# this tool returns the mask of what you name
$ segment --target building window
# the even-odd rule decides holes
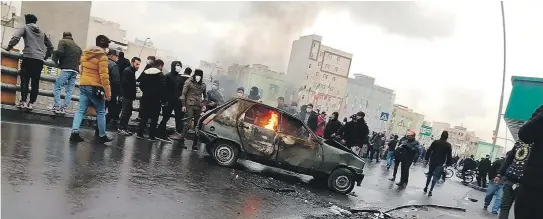
[[[335,72],[338,72],[338,67],[335,67]]]
[[[305,94],[304,96],[303,94],[301,99],[305,99]]]
[[[320,51],[320,56],[324,56],[324,51],[322,51],[321,53]]]
[[[323,78],[326,79],[327,79],[328,75],[324,74],[323,73]]]
[[[325,66],[326,69],[329,69],[330,67],[329,63],[328,65],[327,63]]]
[[[318,62],[318,66],[321,66],[322,64],[322,62]]]
[[[333,76],[332,81],[335,81],[336,78],[334,77]]]
[[[337,60],[338,63],[340,61],[340,57],[338,55]]]
[[[331,59],[332,57],[332,55],[330,53],[328,56],[328,59]]]
[[[314,54],[312,53],[310,53],[310,57],[314,57]]]
[[[320,75],[319,74],[319,72],[316,72],[316,76]]]
[[[315,41],[313,44],[313,47],[317,47],[317,43]]]
[[[309,64],[309,68],[311,68],[311,66],[313,65]]]
[[[310,78],[309,77],[309,74],[306,74],[306,79]]]

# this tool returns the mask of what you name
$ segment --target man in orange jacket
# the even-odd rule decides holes
[[[106,134],[105,101],[111,99],[111,91],[109,78],[107,53],[110,41],[107,37],[103,35],[96,36],[96,45],[84,51],[81,60],[81,67],[79,107],[78,111],[75,113],[72,126],[72,133],[70,137],[70,141],[75,142],[85,141],[79,134],[80,125],[86,114],[89,106],[94,106],[96,110],[96,116],[98,128],[98,133],[100,138],[100,142],[104,143],[112,141]]]

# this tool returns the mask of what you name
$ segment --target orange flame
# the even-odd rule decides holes
[[[279,117],[277,113],[272,112],[269,121],[268,119],[268,124],[263,127],[270,130],[275,130],[276,125],[277,127]]]

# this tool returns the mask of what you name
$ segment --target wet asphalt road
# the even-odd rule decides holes
[[[203,150],[196,152],[180,149],[177,143],[150,142],[132,137],[117,136],[113,133],[108,133],[116,139],[107,146],[99,145],[93,138],[93,130],[83,130],[82,135],[87,141],[77,144],[69,144],[70,129],[52,126],[1,122],[2,185],[1,190],[2,218],[45,218],[49,219],[74,218],[301,218],[313,215],[331,214],[330,206],[335,205],[345,208],[364,209],[386,209],[407,204],[436,204],[468,208],[467,213],[433,210],[422,212],[413,210],[402,210],[394,213],[399,216],[418,215],[422,218],[494,218],[488,213],[481,210],[483,193],[464,186],[454,179],[436,188],[433,197],[424,196],[421,191],[424,186],[423,169],[417,166],[413,167],[409,187],[400,191],[388,179],[390,175],[381,163],[367,165],[365,169],[366,175],[361,187],[356,187],[353,195],[339,195],[311,182],[311,177],[298,175],[246,161],[241,161],[237,168],[225,168],[216,166]],[[284,188],[294,189],[296,192],[278,192],[274,190]],[[467,201],[466,196],[480,199],[477,203]]]

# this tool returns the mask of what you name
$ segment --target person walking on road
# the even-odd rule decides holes
[[[401,177],[400,182],[396,184],[400,187],[406,187],[408,183],[409,175],[409,169],[414,160],[415,155],[418,153],[419,141],[415,140],[416,134],[414,131],[409,131],[404,141],[400,143],[400,147],[405,150],[404,151],[403,159],[401,162]]]
[[[486,188],[487,184],[487,182],[486,180],[488,172],[491,166],[490,155],[486,155],[486,158],[482,158],[480,162],[479,161],[478,172],[477,183],[479,187]]]
[[[126,68],[130,67],[131,65],[131,61],[126,58],[124,52],[119,52],[118,60],[117,63],[119,70],[121,78],[123,77],[122,74]]]
[[[518,185],[523,175],[524,168],[531,149],[530,145],[517,141],[514,146],[512,150],[507,153],[502,165],[499,170],[497,175],[493,178],[493,183],[498,184],[499,182],[503,182],[503,191],[502,200],[500,208],[499,219],[507,219],[510,213],[511,206],[515,200],[518,188]]]
[[[108,111],[106,115],[106,124],[116,124],[118,121],[121,108],[120,107],[120,99],[122,99],[123,90],[122,90],[119,66],[117,65],[118,55],[118,51],[111,49],[108,53],[108,68],[110,81],[111,91],[111,99],[106,102],[106,107]]]
[[[493,197],[495,197],[494,205],[493,206],[491,210],[492,210],[492,214],[498,214],[501,205],[502,197],[503,191],[502,193],[503,184],[500,180],[496,181],[493,180],[497,175],[500,168],[503,162],[503,159],[499,159],[492,163],[492,164],[488,171],[489,185],[486,191],[485,199],[483,208],[486,210],[490,204],[492,200]]]
[[[104,143],[112,141],[106,134],[105,101],[111,99],[111,91],[109,79],[107,51],[109,46],[110,41],[105,35],[100,35],[96,37],[96,46],[90,48],[84,51],[81,60],[81,72],[79,94],[79,107],[73,118],[72,131],[70,138],[70,141],[75,142],[80,142],[85,140],[79,135],[80,126],[87,112],[89,106],[93,106],[96,111],[96,116],[98,132],[100,143]]]
[[[130,66],[124,69],[121,75],[121,84],[123,92],[122,99],[122,109],[121,116],[119,124],[118,134],[129,136],[133,134],[128,130],[128,123],[133,111],[133,103],[136,98],[137,89],[136,82],[136,72],[139,68],[141,61],[141,59],[137,57],[133,57],[131,61]]]
[[[372,146],[368,146],[370,151],[370,157],[369,161],[372,162],[372,161],[375,156],[376,162],[379,162],[379,155],[381,150],[384,146],[386,139],[386,138],[383,134],[379,133],[378,133],[376,138],[374,139],[373,144]]]
[[[192,121],[194,126],[195,126],[202,112],[206,111],[207,96],[206,91],[206,84],[202,81],[203,77],[203,71],[199,69],[196,69],[193,76],[185,82],[180,99],[182,103],[182,111],[187,113],[187,117],[192,118],[188,121],[186,121],[182,131],[181,142],[186,138],[188,131],[191,127],[190,121]],[[192,149],[196,151],[199,150],[198,143],[198,136],[196,135],[193,141]],[[185,146],[183,143],[181,145]]]
[[[20,68],[21,88],[21,99],[17,106],[19,108],[24,108],[32,110],[34,104],[37,99],[41,76],[41,72],[43,68],[44,61],[52,55],[54,48],[46,34],[36,25],[38,18],[32,14],[24,14],[26,25],[16,30],[8,44],[8,45],[5,49],[8,51],[12,50],[19,42],[22,36],[25,46],[24,46]],[[32,89],[30,92],[30,100],[27,104],[27,100],[30,82]]]
[[[532,114],[532,117],[518,130],[518,139],[527,144],[531,145],[531,151],[526,162],[515,205],[515,218],[518,219],[539,218],[543,218],[543,167],[543,104]],[[517,156],[525,156],[520,154],[517,153]]]
[[[429,160],[429,169],[426,182],[424,189],[423,188],[424,193],[428,192],[428,196],[432,196],[432,194],[434,187],[437,182],[441,177],[444,170],[444,166],[452,166],[452,148],[451,144],[447,142],[448,136],[448,131],[443,131],[439,140],[433,141],[425,155],[425,161],[428,162]],[[432,182],[429,192],[428,189],[431,180]]]
[[[158,127],[158,139],[165,141],[170,141],[170,138],[175,139],[180,139],[180,134],[183,128],[182,120],[184,116],[184,112],[182,110],[181,101],[179,100],[185,81],[190,78],[190,71],[187,75],[182,73],[182,63],[179,61],[173,61],[171,64],[171,71],[165,75],[166,90],[164,95],[166,99],[162,111],[162,119]],[[168,138],[166,135],[166,126],[171,116],[172,110],[174,113],[175,123],[175,127],[176,133]]]
[[[71,102],[71,99],[75,86],[77,75],[80,71],[80,62],[82,53],[82,49],[75,43],[70,32],[63,32],[63,38],[59,41],[57,49],[53,54],[53,60],[61,71],[59,76],[55,79],[54,96],[54,100],[53,111],[57,114],[65,114],[67,109]],[[63,104],[61,104],[61,90],[63,86],[65,89],[65,99]]]
[[[140,88],[142,91],[142,95],[140,107],[142,115],[137,134],[137,138],[141,139],[145,138],[143,134],[149,119],[151,120],[149,128],[149,135],[148,140],[155,141],[157,133],[156,130],[162,103],[165,99],[164,95],[166,86],[165,77],[162,71],[164,64],[163,60],[157,59],[152,63],[152,67],[143,72],[138,79]]]
[[[398,136],[396,135],[394,135],[392,140],[388,143],[388,146],[386,158],[387,164],[387,170],[389,170],[392,164],[394,157],[394,152],[398,143]]]

